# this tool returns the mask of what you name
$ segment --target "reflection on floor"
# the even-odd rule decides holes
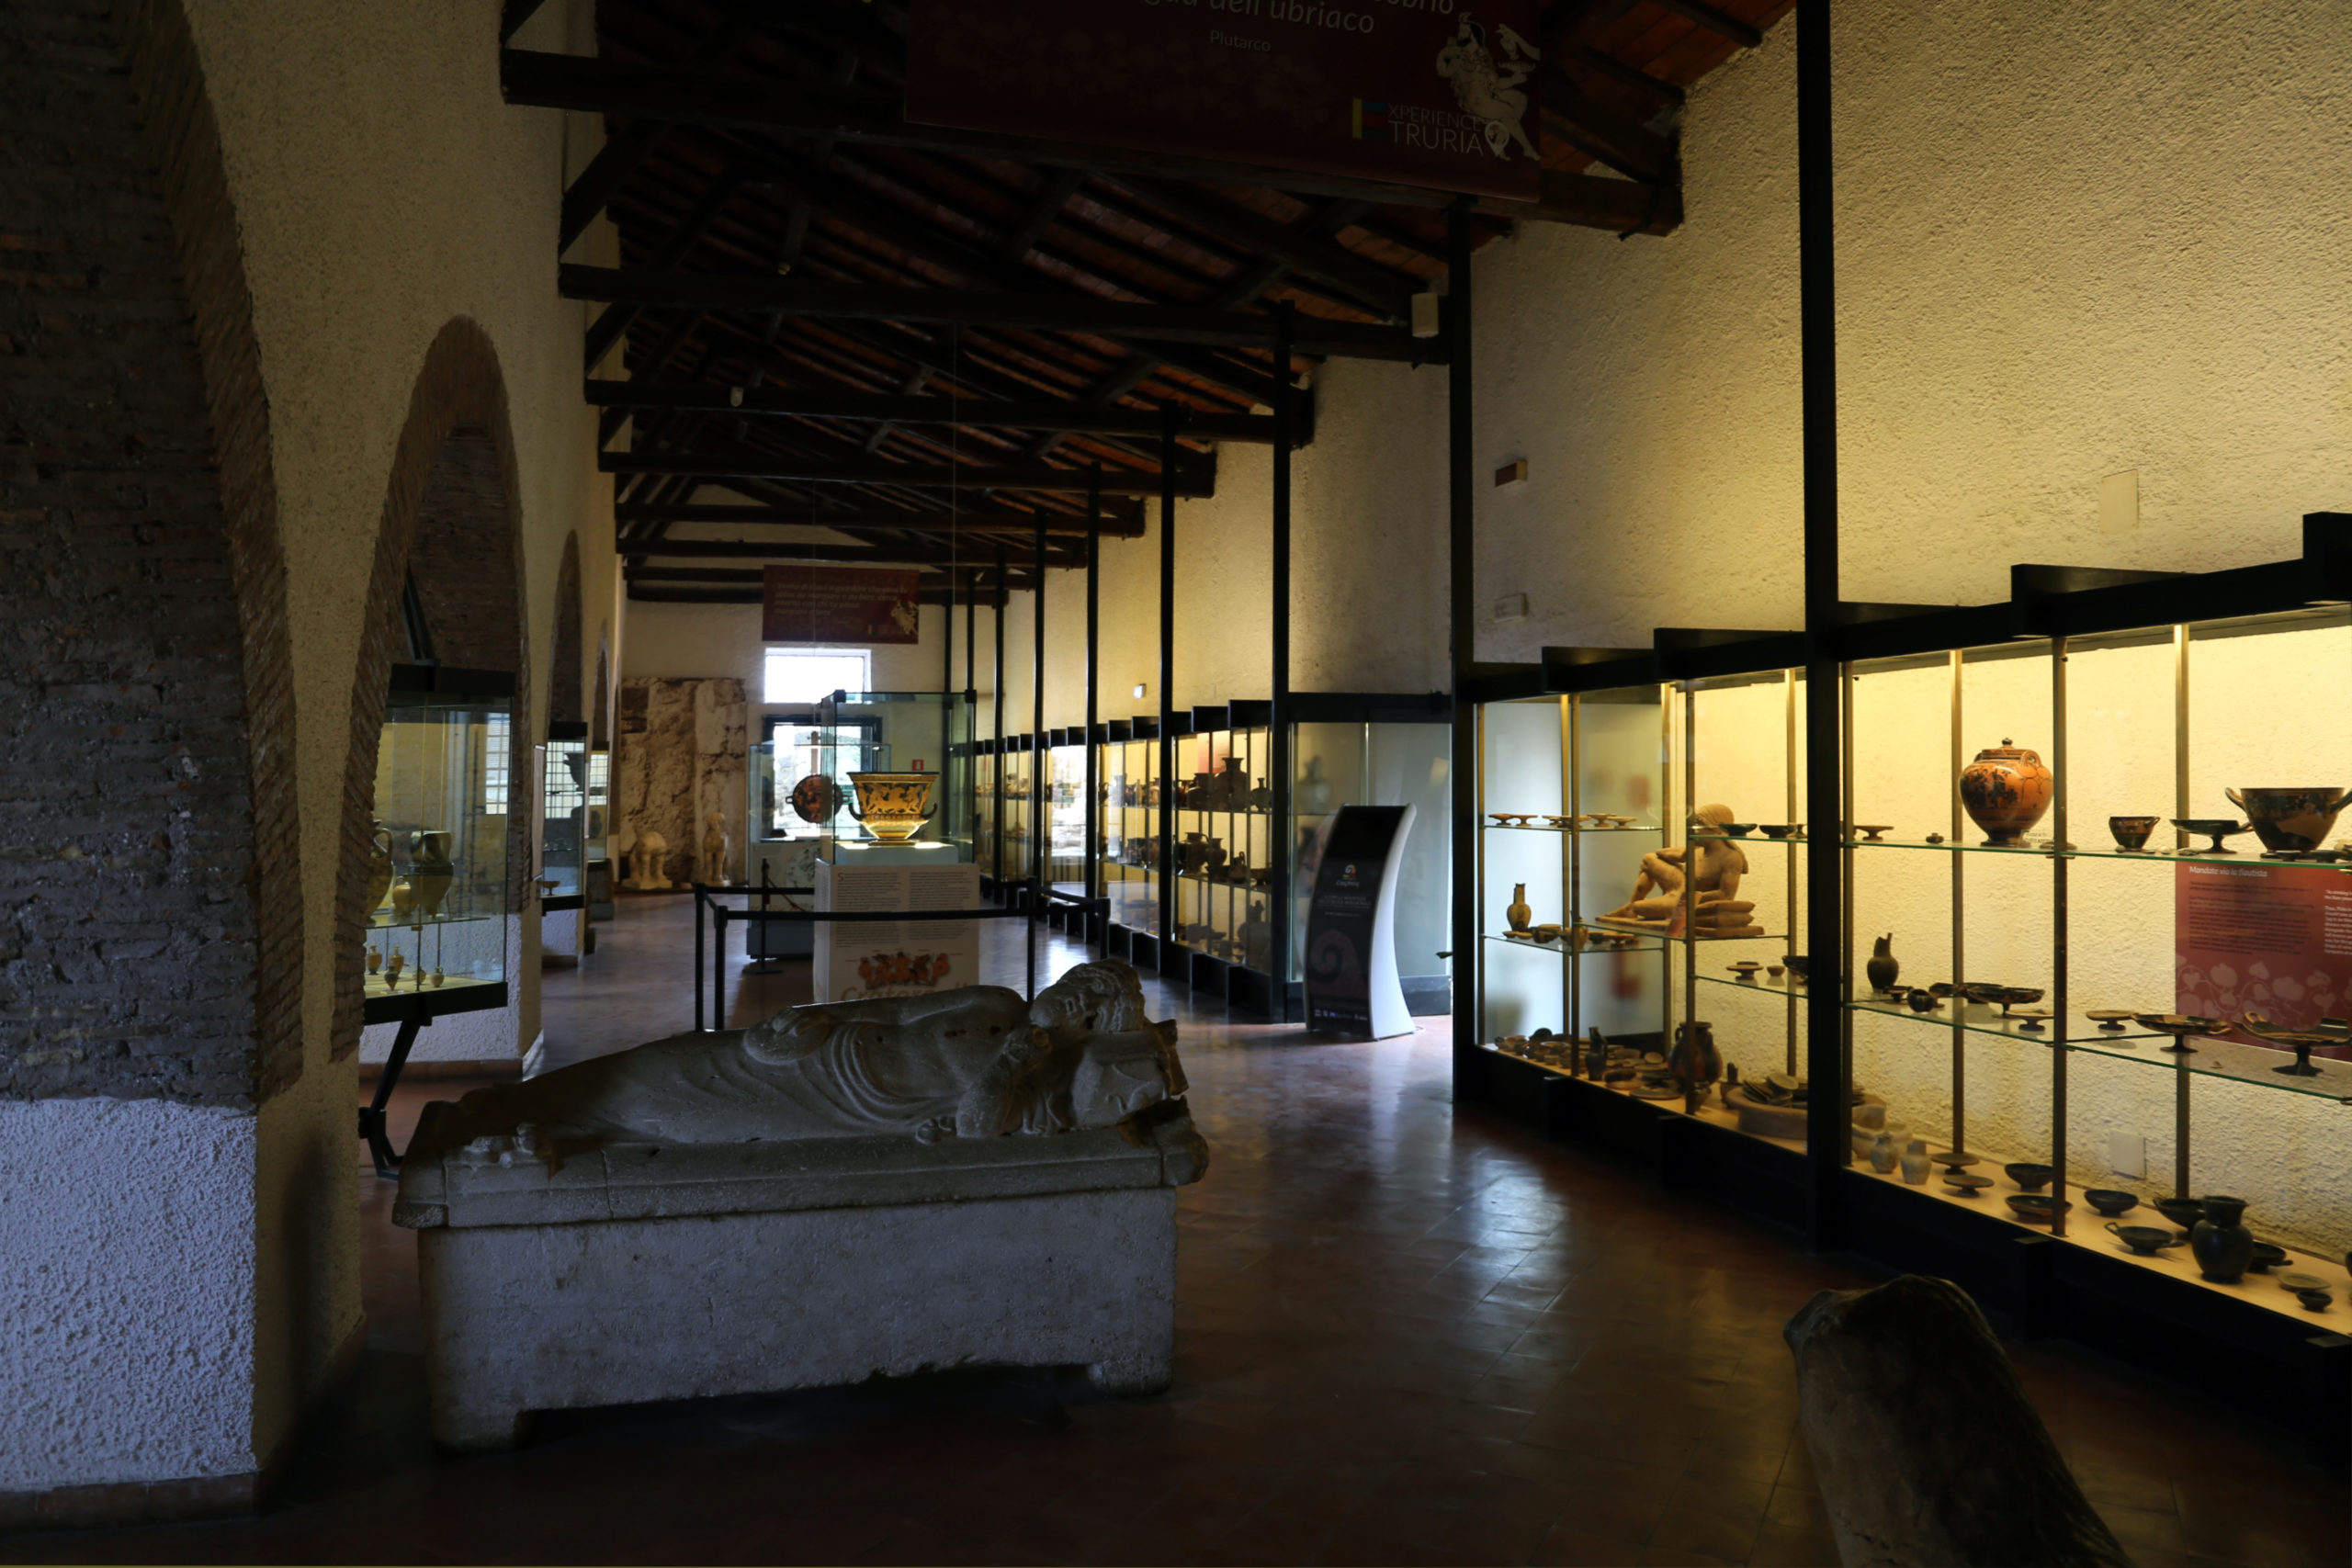
[[[443,1463],[426,1441],[411,1237],[388,1224],[389,1188],[370,1181],[364,1193],[370,1346],[357,1378],[261,1519],[209,1526],[11,1540],[10,1555],[38,1561],[1835,1563],[1795,1418],[1794,1383],[1779,1328],[1817,1289],[1870,1282],[1732,1218],[1451,1102],[1445,1025],[1377,1045],[1315,1043],[1154,988],[1155,1010],[1182,1018],[1195,1112],[1215,1149],[1209,1178],[1182,1193],[1177,1387],[1162,1398],[1106,1402],[1063,1376],[978,1370],[820,1393],[549,1416],[520,1454]],[[2020,1347],[2016,1363],[2081,1479],[2143,1568],[2211,1562],[2339,1568],[2347,1561],[2346,1488],[2266,1434],[2054,1348]],[[687,1026],[691,929],[681,901],[628,900],[576,976],[548,976],[550,1046],[573,1060]],[[806,996],[805,969],[729,979],[732,1021]],[[1020,926],[995,926],[989,977],[1021,979]],[[1081,956],[1059,942],[1040,945],[1046,973]]]

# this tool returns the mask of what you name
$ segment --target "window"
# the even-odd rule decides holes
[[[835,691],[863,692],[870,688],[871,650],[853,649],[799,648],[770,648],[765,652],[763,702],[770,704],[817,704]]]
[[[482,787],[484,815],[503,816],[508,807],[510,718],[504,715],[490,715],[485,717],[483,783]]]

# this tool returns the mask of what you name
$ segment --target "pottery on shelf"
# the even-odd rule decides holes
[[[1883,993],[1893,989],[1900,971],[1900,963],[1891,953],[1892,932],[1875,940],[1872,954],[1866,963],[1866,976],[1874,990]]]
[[[934,772],[906,772],[852,773],[849,777],[856,796],[849,813],[882,843],[907,843],[936,812],[932,792],[938,776]]]
[[[2024,834],[2040,822],[2051,805],[2054,787],[2053,776],[2035,751],[2016,746],[2006,737],[1999,747],[1984,749],[1962,770],[1959,783],[1962,803],[1971,818],[1988,835],[1987,843],[1997,846],[2021,846]]]
[[[2289,1256],[2285,1249],[2274,1244],[2257,1241],[2254,1243],[2247,1271],[2267,1274],[2271,1269],[2284,1264]]]
[[[2152,1206],[2185,1234],[2204,1218],[2204,1206],[2201,1201],[2193,1199],[2165,1198],[2154,1201]]]
[[[390,832],[378,820],[372,819],[367,909],[370,918],[383,904],[393,879],[392,841]]]
[[[2160,819],[2154,816],[2112,816],[2108,819],[2110,831],[2120,848],[2127,852],[2138,852],[2143,849]]]
[[[1783,961],[1787,968],[1801,985],[1809,981],[1809,956],[1801,954],[1791,954],[1785,956]]]
[[[2048,1194],[2019,1193],[2008,1195],[2006,1200],[2008,1206],[2018,1218],[2029,1223],[2050,1224],[2057,1214],[2072,1210],[2072,1202],[2060,1202]]]
[[[1758,829],[1769,838],[1776,840],[1787,839],[1794,830],[1794,824],[1758,824]]]
[[[2115,1218],[2130,1212],[2138,1206],[2138,1200],[2134,1194],[2118,1190],[2085,1190],[2083,1196],[2094,1211],[2105,1217]]]
[[[2133,1013],[2133,1021],[2152,1032],[2172,1036],[2172,1043],[2159,1049],[2182,1054],[2194,1054],[2196,1048],[2187,1043],[2188,1037],[2216,1033],[2225,1031],[2228,1026],[2224,1021],[2191,1015]]]
[[[1756,825],[1746,823],[1725,823],[1721,825],[1721,830],[1724,835],[1732,837],[1744,837],[1755,829]]]
[[[1763,966],[1756,961],[1742,961],[1727,966],[1727,972],[1733,973],[1740,982],[1750,983],[1755,981],[1757,974]]]
[[[2097,1010],[2086,1012],[2084,1016],[2096,1022],[2102,1031],[2112,1032],[2123,1032],[2126,1023],[2134,1016],[2127,1010]]]
[[[447,829],[417,829],[409,834],[409,847],[412,863],[411,882],[415,911],[428,920],[437,913],[455,877],[455,868],[451,857],[454,834]]]
[[[2306,1310],[2313,1312],[2324,1312],[2332,1304],[2333,1297],[2332,1292],[2325,1289],[2306,1289],[2296,1292],[2299,1302]]]
[[[1992,1179],[1959,1171],[1949,1171],[1943,1178],[1946,1187],[1964,1197],[1974,1197],[1977,1191],[1993,1185]]]
[[[1936,1010],[1939,1005],[1937,998],[1931,991],[1915,987],[1909,991],[1905,998],[1907,1006],[1916,1013],[1923,1013]]]
[[[2290,1272],[2278,1276],[2281,1288],[2290,1292],[2298,1292],[2307,1290],[2324,1290],[2328,1288],[2327,1281],[2321,1277],[2304,1272]]]
[[[2210,1194],[2201,1200],[2205,1216],[2193,1226],[2188,1243],[2204,1279],[2230,1284],[2243,1279],[2253,1256],[2254,1235],[2241,1222],[2246,1203],[2245,1199]]]
[[[2328,787],[2250,787],[2224,789],[2224,795],[2245,813],[2252,829],[2267,851],[2305,853],[2321,849],[2343,808],[2352,802],[2352,793]]]
[[[1709,1087],[1723,1076],[1724,1064],[1713,1038],[1711,1023],[1702,1021],[1686,1021],[1677,1025],[1674,1047],[1665,1062],[1668,1074],[1681,1086],[1686,1097],[1686,1109],[1694,1115]]]
[[[1902,1178],[1905,1184],[1917,1186],[1924,1185],[1932,1168],[1924,1139],[1914,1138],[1906,1145],[1898,1158]]]
[[[1514,887],[1513,898],[1505,912],[1509,928],[1514,931],[1523,931],[1529,929],[1532,912],[1526,900],[1526,884],[1516,884]]]
[[[2195,849],[2191,852],[2202,854],[2231,854],[2236,852],[2223,846],[2222,840],[2249,831],[2249,825],[2237,823],[2233,818],[2172,818],[2172,825],[2192,835],[2210,837],[2213,841],[2210,846]]]
[[[2004,1170],[2024,1193],[2037,1193],[2052,1179],[2055,1174],[2054,1168],[2048,1164],[2030,1162],[2018,1162],[2004,1165]]]
[[[2161,1227],[2139,1225],[2120,1225],[2110,1222],[2105,1228],[2119,1237],[2133,1253],[2144,1256],[2154,1256],[2163,1247],[2179,1244],[2175,1233]]]
[[[1874,843],[1883,842],[1882,834],[1893,830],[1892,825],[1874,825],[1856,824],[1852,830],[1865,836],[1865,841]]]

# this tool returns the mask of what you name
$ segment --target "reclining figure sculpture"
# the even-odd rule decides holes
[[[445,1148],[487,1140],[733,1144],[909,1134],[924,1141],[1104,1128],[1187,1090],[1171,1022],[1149,1023],[1136,971],[1117,960],[1081,964],[1028,1002],[1006,987],[967,987],[932,995],[790,1008],[751,1028],[676,1035],[514,1084],[474,1090],[458,1103],[433,1140]]]

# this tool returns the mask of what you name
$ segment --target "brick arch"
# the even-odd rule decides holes
[[[393,457],[370,577],[352,698],[335,907],[334,1055],[339,1059],[356,1051],[361,1031],[367,887],[374,782],[390,665],[408,656],[401,608],[403,588],[413,576],[439,660],[451,666],[511,671],[517,681],[509,758],[510,798],[522,801],[532,779],[525,738],[536,732],[529,708],[528,649],[521,603],[522,562],[518,472],[502,372],[491,339],[473,320],[458,316],[444,325],[425,355]],[[530,848],[527,834],[509,832],[507,876],[509,911],[522,908]]]
[[[41,41],[0,62],[0,97],[19,134],[0,139],[0,205],[15,246],[0,292],[0,353],[41,373],[14,378],[0,412],[0,620],[12,653],[0,675],[0,741],[14,784],[0,826],[0,984],[12,1002],[0,1027],[0,1097],[29,1099],[94,1095],[250,1108],[300,1076],[301,908],[285,580],[270,457],[269,413],[217,124],[185,17],[175,5],[132,0],[117,13],[0,0],[0,32]]]
[[[582,628],[581,570],[578,536],[575,531],[565,538],[556,590],[555,624],[551,641],[548,716],[550,720],[582,721],[583,675],[582,665]]]

